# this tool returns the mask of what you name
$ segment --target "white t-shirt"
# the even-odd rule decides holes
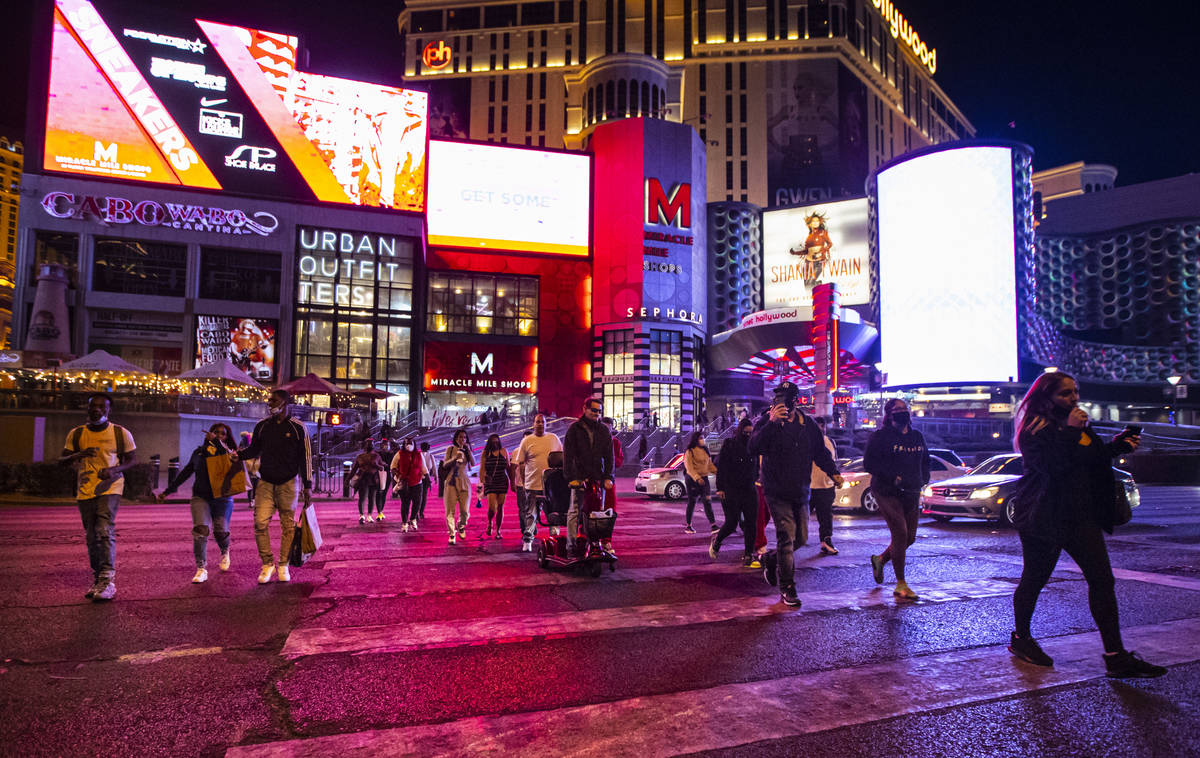
[[[518,465],[524,464],[525,478],[525,489],[541,491],[543,486],[543,475],[548,467],[548,456],[551,452],[562,451],[562,444],[556,434],[547,433],[540,437],[535,434],[524,438],[519,447],[514,463]]]
[[[810,487],[813,489],[827,489],[835,486],[834,481],[821,469],[814,463],[812,466],[811,482]],[[823,435],[824,443],[833,458],[837,459],[836,447],[832,440],[827,436]]]

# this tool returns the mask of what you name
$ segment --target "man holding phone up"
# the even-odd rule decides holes
[[[771,585],[779,585],[782,602],[792,608],[801,605],[795,590],[793,552],[798,530],[801,543],[807,542],[809,496],[813,464],[830,476],[838,487],[843,480],[815,422],[797,408],[799,391],[795,384],[785,381],[777,387],[769,415],[757,425],[749,443],[750,453],[762,457],[762,480],[764,495],[776,527],[776,552],[764,555],[764,576]]]

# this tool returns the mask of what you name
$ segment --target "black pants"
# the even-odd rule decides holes
[[[688,500],[685,519],[685,524],[691,524],[697,498],[701,498],[705,514],[711,525],[715,526],[715,518],[710,496],[708,479],[705,477],[702,484],[697,483],[689,477],[685,477]]]
[[[1049,579],[1063,550],[1074,560],[1081,570],[1088,586],[1089,606],[1102,638],[1106,652],[1120,652],[1124,650],[1120,632],[1114,578],[1102,531],[1099,526],[1090,521],[1084,521],[1057,535],[1020,533],[1024,562],[1023,572],[1013,598],[1016,632],[1023,636],[1030,636],[1031,620],[1039,594]]]
[[[819,526],[819,540],[824,541],[832,538],[832,509],[836,494],[836,488],[815,488],[810,490],[810,508],[816,513]]]
[[[401,522],[405,524],[412,520],[416,519],[419,506],[418,498],[420,493],[418,486],[412,486],[406,485],[401,488],[398,493],[400,502],[401,512]]]
[[[744,541],[744,556],[753,555],[757,527],[756,523],[758,509],[757,496],[753,483],[749,487],[743,488],[733,487],[725,491],[722,503],[724,514],[724,522],[718,534],[717,541],[718,546],[738,528],[740,518],[743,522],[742,526]]]

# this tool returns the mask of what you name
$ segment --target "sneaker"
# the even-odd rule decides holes
[[[752,568],[751,564],[753,560],[753,557],[749,555],[744,555],[742,561],[742,568]]]
[[[385,520],[385,516],[382,511],[377,514],[377,520],[381,522]]]
[[[409,521],[409,530],[414,532],[418,530],[418,523],[415,518]]]
[[[491,536],[492,534],[492,528],[490,523],[485,532],[485,537],[487,536]]]
[[[456,538],[454,533],[451,533],[449,536],[448,543],[453,546],[456,542]]]
[[[529,540],[524,540],[522,544],[522,552],[532,552],[532,544]]]
[[[778,582],[777,567],[777,557],[775,552],[765,554],[762,558],[764,578],[769,585],[776,586]]]
[[[229,570],[231,562],[230,553],[227,551],[222,553],[219,562],[219,569],[223,572]]]
[[[720,530],[720,526],[715,523],[710,522],[710,532],[714,533]]]
[[[820,542],[820,550],[823,555],[838,555],[838,550],[833,545],[831,539],[828,538]]]
[[[409,524],[405,522],[402,526],[402,532],[406,532],[405,533],[409,531]]]
[[[615,556],[615,550],[611,541],[604,541],[602,544],[603,549],[607,552]]]
[[[717,532],[712,532],[710,539],[710,544],[708,549],[708,553],[711,559],[717,559],[719,553],[720,545]]]
[[[96,593],[103,589],[103,583],[97,578],[84,594],[85,599],[92,599]]]
[[[457,534],[459,539],[466,539],[466,527],[464,526],[459,529]]]
[[[785,589],[781,592],[780,599],[783,604],[790,607],[801,607],[801,601],[797,595],[794,587],[790,587]]]
[[[896,598],[902,600],[916,600],[919,596],[903,581],[899,581],[896,586],[893,593]]]
[[[282,563],[277,566],[277,576],[279,582],[290,582],[290,572],[288,564]]]
[[[359,521],[360,524],[364,524],[366,521],[366,517],[360,514]]]
[[[871,555],[870,560],[873,577],[876,584],[882,584],[884,580],[884,563],[881,556]]]
[[[367,523],[374,523],[374,520],[372,516],[368,515],[364,518]]]
[[[105,602],[110,601],[115,597],[116,591],[115,583],[111,581],[106,581],[105,586],[97,591],[92,597],[93,602]]]
[[[1053,659],[1044,652],[1033,637],[1021,637],[1014,630],[1011,634],[1008,650],[1015,656],[1025,661],[1038,666],[1053,667]]]
[[[275,572],[275,564],[264,564],[261,569],[258,578],[258,584],[264,584],[269,583]]]
[[[757,570],[762,568],[762,562],[758,556],[752,557],[748,566],[751,569]]]
[[[200,566],[196,571],[191,581],[198,584],[206,582],[208,577],[208,573],[206,568]]]
[[[1134,651],[1125,651],[1112,655],[1104,655],[1107,676],[1113,678],[1152,678],[1164,675],[1168,669],[1147,662],[1138,657]]]
[[[690,523],[684,525],[684,533],[690,534],[694,534],[695,530]]]
[[[494,535],[494,539],[496,540],[500,540],[501,539],[501,535],[499,530],[497,530]]]

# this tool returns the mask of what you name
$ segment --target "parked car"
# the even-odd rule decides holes
[[[680,452],[670,459],[663,467],[645,469],[637,474],[634,487],[635,491],[648,495],[651,499],[664,498],[671,500],[678,500],[686,498],[684,454]],[[709,475],[710,492],[715,497],[716,485],[715,475]]]
[[[837,493],[834,505],[840,508],[857,508],[868,514],[878,514],[879,508],[870,489],[871,475],[863,469],[863,458],[858,458],[841,467],[844,483]],[[938,481],[961,476],[969,471],[967,467],[954,464],[936,455],[930,455],[930,481]]]
[[[1013,493],[1023,472],[1022,455],[1015,453],[995,455],[982,462],[966,475],[929,485],[922,491],[921,502],[922,512],[938,521],[947,522],[956,517],[960,517],[996,521],[1011,525],[1014,511]],[[1131,507],[1140,505],[1140,493],[1131,473],[1113,467],[1114,475],[1124,487]]]
[[[938,457],[945,461],[958,466],[966,467],[965,463],[959,455],[952,450],[946,449],[930,448],[929,453]]]

